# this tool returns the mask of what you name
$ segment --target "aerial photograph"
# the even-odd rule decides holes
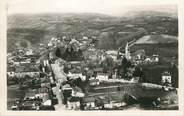
[[[178,10],[177,5],[170,4],[152,5],[124,5],[117,2],[99,0],[90,1],[82,0],[8,0],[7,27],[7,106],[7,110],[14,111],[67,111],[71,110],[76,111],[104,111],[149,110],[179,110],[178,99],[178,20]]]

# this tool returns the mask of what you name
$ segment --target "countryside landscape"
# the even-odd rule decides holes
[[[7,44],[7,82],[8,110],[54,110],[58,111],[63,110],[125,110],[133,109],[146,110],[178,110],[178,20],[178,14],[171,12],[154,11],[148,10],[142,10],[138,11],[130,11],[121,16],[114,16],[98,13],[47,13],[25,14],[21,13],[8,15]]]

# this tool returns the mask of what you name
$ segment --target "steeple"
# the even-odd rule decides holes
[[[127,43],[125,49],[125,56],[127,60],[130,60],[130,54],[128,42]]]

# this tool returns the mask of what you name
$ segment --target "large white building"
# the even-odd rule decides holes
[[[166,71],[167,72],[163,72],[162,75],[162,84],[169,83],[167,84],[171,84],[171,74],[170,73]]]

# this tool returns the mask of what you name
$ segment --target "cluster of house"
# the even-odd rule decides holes
[[[21,49],[17,51],[15,51],[13,52],[8,54],[7,58],[8,62],[6,62],[10,65],[17,65],[29,63],[35,63],[36,59],[40,56],[35,54],[34,53],[32,49],[23,50]]]
[[[34,77],[39,77],[40,71],[41,70],[37,69],[39,68],[33,65],[23,65],[19,66],[14,67],[16,68],[12,67],[8,67],[7,70],[7,74],[9,78],[15,78],[13,77],[20,78],[24,78],[25,76]]]
[[[24,99],[19,101],[15,104],[12,106],[12,110],[54,110],[54,105],[53,107],[54,101],[54,92],[56,89],[56,87],[53,74],[52,73],[51,69],[46,71],[45,72],[45,68],[49,68],[48,62],[47,62],[44,60],[42,65],[40,65],[41,67],[42,68],[38,70],[38,72],[31,73],[31,72],[30,68],[28,71],[28,68],[29,66],[26,67],[27,71],[27,73],[19,71],[19,75],[16,76],[22,77],[20,76],[25,77],[25,75],[29,75],[27,76],[32,77],[25,81],[22,86],[26,86],[25,95]],[[16,70],[20,69],[16,67]],[[30,80],[31,83],[30,84],[28,80]],[[29,90],[30,87],[33,90]],[[33,69],[35,69],[34,67]]]
[[[61,89],[64,97],[63,99],[64,103],[67,107],[67,109],[72,110],[80,110],[82,105],[84,109],[88,109],[89,105],[90,104],[94,105],[94,103],[90,103],[92,102],[87,100],[89,99],[85,97],[86,95],[86,94],[82,89],[77,86],[74,86],[67,82],[67,81],[72,80],[76,80],[80,78],[81,81],[83,82],[87,82],[88,77],[80,72],[73,72],[69,70],[68,73],[64,73],[64,71],[61,71],[62,70],[64,70],[64,68],[62,68],[64,64],[63,65],[63,60],[56,60],[55,64],[56,63],[59,64],[60,68],[58,67],[57,69],[61,69],[60,70],[62,73],[61,77],[67,77],[67,80],[65,79],[60,82],[64,82],[65,80],[65,83],[61,85]],[[103,73],[103,68],[99,68],[99,69],[94,70],[96,74],[96,76],[94,77],[90,77],[88,83],[91,87],[99,85],[102,82],[106,81],[110,81],[109,76],[107,73]],[[121,103],[113,102],[112,101],[110,106],[108,106],[109,104],[109,103],[104,106],[106,107],[113,107]],[[74,61],[69,63],[71,63],[71,65],[80,65],[80,62]],[[94,106],[94,108],[97,108],[97,106]],[[54,72],[57,73],[57,72],[58,71]],[[99,107],[101,107],[100,105]],[[55,67],[56,68],[56,65]],[[81,102],[82,101],[84,102]]]
[[[100,110],[107,109],[105,110],[111,109],[115,109],[126,105],[126,103],[121,100],[114,100],[107,96],[90,97],[86,96],[88,97],[85,97],[84,101],[85,105],[84,109],[87,110]]]
[[[64,101],[66,101],[67,108],[71,110],[79,110],[81,106],[82,105],[83,105],[85,110],[98,109],[104,109],[102,108],[108,109],[108,108],[110,109],[119,107],[125,105],[125,103],[120,100],[110,100],[106,98],[102,98],[100,95],[98,98],[86,96],[86,93],[83,93],[81,89],[78,87],[75,88],[70,86],[69,84],[66,84],[62,86],[63,95],[65,96]],[[126,81],[122,79],[117,79],[115,74],[112,75],[112,78],[113,79],[109,78],[109,74],[103,72],[103,68],[98,68],[100,69],[94,69],[94,72],[96,72],[96,75],[93,77],[92,75],[89,79],[89,86],[93,87],[96,86],[100,85],[100,83],[105,81],[106,82],[138,82],[139,79],[138,78],[134,78],[130,81]],[[84,81],[87,79],[85,75],[84,75],[80,72],[74,72],[70,71],[65,75],[71,79],[74,79],[81,78],[82,81]],[[145,59],[144,55],[141,53],[145,53],[144,52],[140,52],[140,54],[136,54],[135,57],[130,56],[130,52],[128,50],[125,54],[127,59],[136,59],[137,56],[137,59]],[[116,60],[117,57],[116,57],[118,53],[115,51],[106,51],[106,55],[112,56],[113,60]],[[74,61],[70,63],[73,65],[76,65],[80,67],[81,62]],[[154,58],[152,59],[156,62],[158,62],[157,55],[153,55]],[[81,102],[81,98],[82,99],[84,100],[82,104]],[[98,103],[99,101],[103,101],[103,103]],[[169,78],[166,79],[166,78],[162,80],[166,80],[165,81]],[[92,51],[94,50],[92,49],[91,49]],[[149,62],[148,60],[147,62]],[[63,64],[62,65],[63,67]],[[99,105],[100,104],[102,105]]]
[[[132,62],[137,65],[138,64],[158,64],[159,62],[159,55],[152,54],[154,55],[150,56],[147,56],[141,53],[139,54],[135,55],[137,56],[132,57]]]
[[[117,60],[118,51],[114,50],[101,50],[97,49],[92,46],[90,47],[89,48],[89,49],[84,52],[84,56],[86,60],[98,60],[102,62],[103,61],[108,57],[111,57],[115,63]]]
[[[87,97],[86,99],[86,93],[83,93],[85,92],[81,90],[81,88],[75,86],[75,87],[67,83],[67,84],[62,85],[61,88],[64,98],[63,99],[65,105],[66,103],[67,109],[74,110],[79,110],[82,104],[84,107],[84,109],[100,109],[101,107],[110,108],[122,106],[124,103],[111,100],[111,102],[106,102],[102,103],[106,105],[102,106],[96,106],[96,99],[93,99],[93,100]],[[100,85],[101,82],[125,82],[124,80],[120,79],[116,79],[116,74],[111,75],[112,77],[113,78],[109,78],[109,74],[103,72],[103,68],[96,68],[95,67],[94,72],[96,75],[91,75],[89,79],[89,83],[88,83],[91,87]],[[70,70],[66,73],[64,73],[64,64],[66,64],[66,61],[57,59],[56,61],[55,59],[55,64],[58,64],[53,71],[57,69],[59,70],[53,73],[57,73],[62,72],[61,77],[67,77],[67,78],[72,79],[74,80],[79,78],[83,81],[87,81],[85,80],[88,79],[83,73],[79,71],[80,72]],[[113,60],[116,60],[117,51],[105,51],[104,53],[107,55],[112,56]],[[68,62],[70,65],[70,67],[74,67],[73,66],[77,67],[81,67],[81,64],[83,64],[79,61],[71,61],[73,62]],[[64,79],[66,80],[61,80],[61,82],[66,81],[67,81],[66,78]],[[81,102],[82,98],[85,101]],[[59,76],[58,79],[60,78]],[[58,73],[57,75],[59,75]]]
[[[129,60],[136,65],[139,64],[155,64],[159,63],[159,55],[154,54],[151,56],[147,56],[145,52],[145,50],[138,50],[132,53],[131,54],[129,48],[129,44],[128,42],[125,48],[125,53],[123,53],[119,52],[118,55],[119,55],[126,58],[128,60]]]
[[[62,90],[64,104],[67,106],[67,109],[74,110],[80,110],[81,106],[85,106],[83,108],[87,110],[94,109],[100,109],[107,108],[111,109],[115,107],[119,107],[125,105],[125,103],[121,101],[115,100],[108,98],[103,98],[102,96],[96,97],[98,98],[86,96],[86,94],[80,87],[71,85],[68,83],[63,84],[64,81],[68,81],[67,78],[75,80],[80,78],[84,83],[88,79],[87,75],[84,75],[81,71],[80,72],[82,63],[79,61],[75,61],[67,62],[59,57],[51,63],[48,59],[53,57],[52,51],[46,56],[45,54],[45,58],[39,58],[35,55],[31,49],[25,52],[21,50],[19,52],[19,59],[15,55],[14,57],[10,54],[8,58],[8,63],[10,64],[7,71],[8,77],[24,77],[27,75],[31,77],[36,77],[41,78],[40,74],[43,73],[45,74],[43,81],[40,82],[41,87],[34,90],[30,92],[26,93],[24,101],[21,104],[22,107],[28,107],[36,110],[40,110],[44,106],[51,107],[53,103],[52,100],[53,99],[51,93],[56,96],[57,92],[56,87],[56,83],[61,85],[61,92]],[[124,83],[125,82],[137,83],[139,79],[137,78],[132,78],[132,80],[128,81],[121,79],[117,79],[116,70],[114,74],[104,73],[103,68],[94,68],[92,76],[91,74],[88,83],[90,87],[95,87],[99,86],[102,82],[120,82]],[[80,48],[82,49],[87,47],[83,45],[88,45],[90,41],[88,37],[85,36],[84,35],[80,41],[73,39],[68,40],[67,36],[63,36],[62,39],[53,37],[49,42],[47,46],[51,48],[59,46],[62,47],[66,47],[66,45],[70,46],[76,49]],[[86,52],[86,59],[91,60],[95,60],[99,59],[99,61],[104,61],[107,57],[111,57],[114,62],[118,62],[118,58],[119,52],[114,50],[104,51],[106,50],[98,50],[93,47],[95,46],[88,46]],[[146,56],[144,50],[139,50],[134,53],[130,54],[129,47],[127,43],[125,50],[126,53],[122,54],[126,59],[138,64],[143,63],[158,63],[159,61],[158,55],[154,55],[151,57]],[[71,70],[73,66],[80,71],[69,70],[66,74],[64,70],[64,65],[68,63],[71,65]],[[162,83],[170,83],[171,79],[168,75],[166,76],[162,76]],[[36,58],[39,60],[39,62],[36,62]],[[48,70],[49,67],[53,69]],[[55,77],[58,80],[54,80]],[[13,108],[17,108],[14,105]],[[55,84],[55,86],[51,85]],[[129,70],[132,71],[132,69]]]
[[[72,87],[68,84],[66,84],[62,86],[62,91],[64,98],[63,100],[67,107],[67,109],[72,110],[80,110],[81,102],[80,100],[83,98],[84,98],[85,94],[82,92],[81,88],[77,87]]]
[[[62,91],[64,98],[64,102],[66,99],[66,105],[68,110],[81,110],[81,105],[83,108],[83,110],[95,110],[104,109],[102,108],[108,109],[117,108],[125,105],[125,103],[121,100],[115,100],[108,98],[103,98],[103,94],[102,96],[94,96],[92,97],[88,96],[88,93],[83,93],[81,89],[78,87],[72,87],[68,84],[66,84],[62,86]],[[90,79],[89,85],[92,86],[101,84],[99,83],[101,82],[97,79]],[[81,101],[82,99],[82,103]]]
[[[54,110],[53,108],[52,101],[53,103],[51,91],[51,87],[49,82],[42,82],[41,85],[41,87],[39,88],[27,91],[26,91],[24,99],[19,101],[13,105],[12,105],[11,109],[14,110],[44,110],[45,108],[49,110]]]
[[[21,50],[18,50],[17,53],[10,53],[7,57],[7,61],[8,59],[7,64],[8,62],[7,71],[7,76],[11,78],[16,77],[20,78],[25,76],[27,75],[31,77],[38,77],[40,73],[38,66],[38,64],[36,64],[36,59],[38,59],[39,55],[35,55],[33,52],[33,50],[29,49],[25,51]]]
[[[123,98],[115,98],[111,97],[114,95],[110,94],[110,97],[108,93],[111,91],[116,91],[116,87],[111,85],[112,86],[107,85],[104,87],[100,87],[100,81],[98,79],[94,80],[93,78],[91,85],[94,90],[95,91],[91,91],[85,96],[84,100],[85,106],[85,110],[92,110],[107,109],[105,110],[110,109],[114,109],[119,108],[127,104],[121,99]],[[172,88],[171,85],[171,74],[169,72],[165,71],[166,72],[163,72],[161,79],[162,84],[165,90],[168,91],[170,87],[171,88]],[[99,86],[94,86],[94,85],[98,85]],[[121,81],[117,81],[118,83]],[[101,91],[97,90],[100,89]],[[110,82],[109,82],[109,83],[113,84]],[[123,82],[126,83],[128,82]],[[114,90],[109,90],[112,89]],[[99,92],[101,93],[98,93]]]
[[[84,94],[81,89],[77,86],[72,86],[70,82],[69,84],[69,81],[79,79],[77,78],[81,78],[83,81],[87,78],[80,73],[70,73],[72,72],[66,73],[64,71],[64,64],[66,64],[66,61],[59,58],[60,59],[56,59],[53,63],[52,61],[51,66],[54,75],[55,77],[55,82],[57,86],[58,87],[59,87],[60,94],[62,94],[62,97],[61,97],[63,105],[65,105],[67,110],[79,110],[80,108],[80,101],[84,96]],[[53,92],[56,96],[57,94],[57,90],[53,88]]]
[[[78,51],[80,49],[85,49],[89,44],[90,42],[91,44],[92,39],[90,39],[90,38],[86,36],[82,36],[81,38],[77,39],[71,37],[65,36],[60,37],[62,38],[58,37],[52,37],[50,41],[48,42],[47,46],[51,48],[52,47],[66,47],[64,48],[68,47],[69,48],[71,47],[75,50],[73,51]]]

